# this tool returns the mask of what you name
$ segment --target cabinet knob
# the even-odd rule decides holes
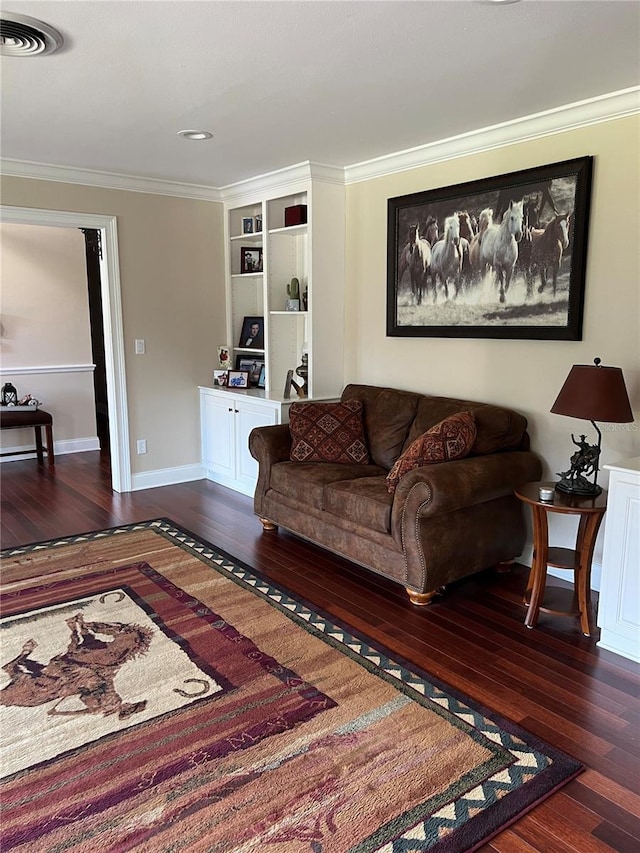
[[[233,410],[230,406],[228,409],[229,412],[232,412]]]

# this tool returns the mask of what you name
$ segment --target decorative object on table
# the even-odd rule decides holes
[[[240,348],[251,348],[264,349],[264,318],[261,316],[244,316],[239,345]]]
[[[302,302],[303,310],[306,311],[308,310],[308,286],[305,286],[302,296]]]
[[[290,227],[307,223],[307,205],[301,204],[288,207],[285,208],[284,213],[284,223],[285,227]]]
[[[217,348],[219,363],[220,368],[226,370],[231,366],[230,357],[230,353],[228,345],[222,345]]]
[[[259,214],[255,216],[255,232],[257,233],[261,233],[262,231],[262,216],[263,215]]]
[[[19,678],[38,699],[60,691],[59,679],[35,678],[38,667],[52,673],[81,633],[88,662],[127,649],[104,676],[105,690],[63,699],[58,715],[46,713],[57,697],[37,707],[4,706],[0,710],[15,723],[3,727],[6,751],[3,755],[3,849],[170,849],[194,847],[206,826],[206,849],[355,850],[474,850],[578,774],[583,766],[541,739],[342,622],[286,588],[164,518],[5,551],[2,579],[7,657]],[[88,676],[73,660],[69,665],[81,687]],[[36,791],[39,808],[24,808]],[[61,715],[68,708],[85,713],[74,717]],[[90,770],[92,784],[78,784]],[[106,626],[111,644],[97,632]],[[10,660],[22,651],[24,662]]]
[[[602,366],[600,358],[594,358],[594,365],[574,365],[550,411],[554,413],[590,421],[598,436],[597,445],[589,445],[583,433],[578,441],[572,433],[571,438],[577,449],[570,458],[570,466],[566,471],[558,472],[562,479],[554,486],[559,491],[575,495],[596,496],[603,490],[597,483],[602,435],[595,422],[628,423],[634,420],[621,368]]]
[[[249,371],[239,370],[229,370],[228,373],[227,386],[230,388],[238,388],[245,389],[249,387]]]
[[[242,217],[242,234],[254,234],[254,217]]]
[[[308,354],[304,351],[301,358],[301,364],[295,369],[295,373],[300,377],[302,381],[298,382],[294,379],[294,370],[289,370],[287,374],[284,392],[284,398],[289,400],[291,388],[294,388],[299,398],[303,398],[307,397],[308,363]]]
[[[7,382],[2,387],[0,394],[0,401],[3,406],[16,406],[18,403],[18,393],[13,383]]]
[[[555,490],[554,486],[540,486],[538,490],[539,500],[546,502],[551,502],[554,500]]]
[[[592,166],[593,157],[581,158],[438,189],[388,199],[387,291],[387,335],[405,337],[429,336],[442,337],[581,340]]]
[[[300,311],[300,285],[298,277],[292,277],[291,281],[287,286],[288,299],[286,301],[286,311]]]
[[[240,266],[241,274],[250,274],[261,273],[263,270],[263,249],[260,247],[240,247]]]
[[[214,370],[213,372],[214,386],[225,387],[227,386],[228,374],[228,370]]]

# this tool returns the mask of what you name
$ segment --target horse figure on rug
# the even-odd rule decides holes
[[[457,213],[445,218],[444,229],[444,238],[440,240],[433,246],[431,258],[431,273],[434,305],[437,298],[437,280],[439,276],[443,286],[445,298],[448,298],[448,279],[452,278],[455,285],[454,299],[459,294],[463,257],[463,251],[460,245],[460,222]]]
[[[480,258],[479,265],[480,269],[484,269],[488,266],[493,266],[499,291],[500,302],[504,303],[518,256],[518,244],[522,238],[523,230],[523,201],[511,201],[499,225],[491,224],[485,231],[480,243]]]
[[[415,225],[410,227],[409,238],[409,251],[410,255],[409,266],[411,281],[412,292],[417,305],[421,304],[424,292],[427,285],[427,276],[429,275],[432,261],[432,251],[430,243],[421,236],[419,226]]]
[[[0,692],[0,704],[6,706],[33,707],[57,700],[54,706],[47,711],[48,715],[77,715],[89,713],[101,713],[107,716],[117,712],[120,720],[145,709],[147,701],[124,703],[114,687],[115,676],[125,663],[147,652],[153,635],[151,630],[135,624],[109,623],[96,621],[86,622],[80,613],[65,621],[72,633],[66,652],[53,656],[46,665],[29,657],[39,644],[33,639],[27,641],[18,655],[2,667],[12,680]],[[58,710],[60,702],[76,695],[86,708],[75,710]],[[98,635],[112,639],[103,640]]]
[[[532,234],[531,261],[531,267],[538,270],[540,277],[540,284],[537,292],[542,294],[551,275],[554,298],[556,294],[557,278],[564,250],[568,248],[571,214],[559,214],[552,219],[543,230],[539,229],[533,229]]]

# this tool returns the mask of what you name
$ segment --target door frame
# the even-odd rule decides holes
[[[89,228],[101,231],[102,256],[100,263],[103,326],[104,332],[110,441],[112,489],[119,493],[131,491],[131,460],[130,453],[122,310],[116,217],[76,212],[17,207],[1,205],[0,209],[1,221],[18,224],[73,228]]]

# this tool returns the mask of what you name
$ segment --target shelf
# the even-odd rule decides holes
[[[242,234],[230,236],[230,241],[238,241],[243,240],[249,242],[262,242],[264,232],[253,232],[255,233]]]
[[[308,222],[300,225],[277,228],[273,229],[269,229],[268,233],[269,235],[282,234],[287,234],[291,235],[304,234],[307,232],[308,226]]]
[[[260,354],[264,357],[265,350],[263,349],[247,347],[233,347],[233,352],[242,352],[252,354]]]
[[[231,279],[239,279],[256,278],[261,277],[265,274],[262,272],[253,272],[249,273],[232,274]]]
[[[271,315],[284,315],[305,316],[308,314],[308,311],[297,311],[275,310],[270,310],[269,313]]]

